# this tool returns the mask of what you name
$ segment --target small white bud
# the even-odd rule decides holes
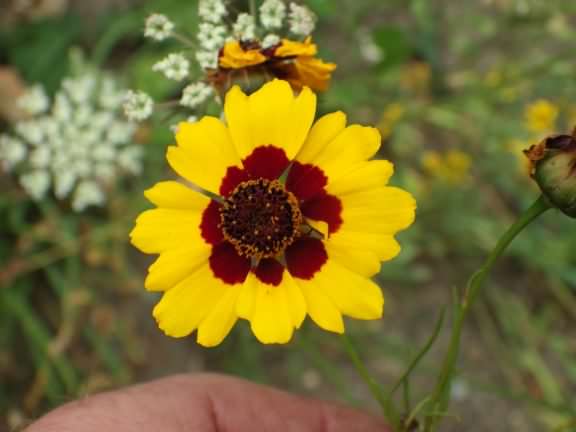
[[[159,72],[163,73],[166,78],[177,81],[180,81],[187,77],[189,73],[190,64],[189,60],[185,58],[183,54],[176,53],[172,53],[162,60],[158,62],[152,67],[153,71]]]
[[[286,15],[286,6],[284,2],[280,0],[265,0],[262,4],[260,8],[260,20],[262,24],[265,28],[272,29],[276,29],[281,28]]]
[[[17,102],[18,107],[25,111],[31,115],[36,115],[41,114],[47,111],[49,107],[50,101],[42,85],[37,84],[29,88],[24,95],[19,98]]]
[[[293,34],[305,36],[310,35],[314,31],[316,18],[314,14],[310,9],[305,6],[299,5],[294,3],[290,3],[289,22],[290,26],[290,30]]]
[[[213,88],[205,83],[203,82],[199,82],[188,85],[183,91],[180,101],[180,105],[185,106],[191,108],[195,108],[199,105],[207,100],[213,93]]]

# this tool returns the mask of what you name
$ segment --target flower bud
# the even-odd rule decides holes
[[[531,176],[539,186],[544,195],[552,205],[571,217],[576,217],[576,131],[571,135],[553,135],[546,138],[536,145],[532,146],[524,152],[531,162]]]

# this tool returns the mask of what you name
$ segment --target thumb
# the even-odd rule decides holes
[[[153,432],[277,432],[387,432],[391,431],[382,421],[368,414],[349,408],[321,401],[298,396],[235,378],[212,374],[178,375],[112,392],[103,393],[67,404],[47,414],[28,428],[25,432]]]

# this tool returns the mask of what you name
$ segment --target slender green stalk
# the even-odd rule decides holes
[[[390,421],[394,424],[397,424],[398,415],[393,409],[392,405],[388,403],[386,396],[380,386],[372,376],[363,362],[356,348],[349,335],[348,336],[345,332],[341,337],[342,342],[347,353],[352,361],[354,366],[361,377],[368,387],[373,396],[380,406],[382,412],[386,420]]]
[[[474,273],[470,278],[462,301],[455,311],[455,319],[449,347],[443,362],[437,384],[431,398],[428,411],[445,413],[448,407],[451,382],[459,352],[463,324],[485,281],[497,260],[504,252],[516,236],[530,223],[551,207],[542,195],[538,200],[522,214],[519,218],[502,236],[479,270]],[[440,417],[431,414],[426,420],[424,431],[429,432],[433,431],[440,421]]]

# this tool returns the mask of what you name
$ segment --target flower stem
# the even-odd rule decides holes
[[[433,431],[435,427],[440,421],[442,413],[446,412],[449,403],[451,382],[459,352],[461,335],[463,324],[480,291],[483,284],[497,260],[504,252],[516,236],[530,223],[551,207],[546,199],[542,196],[536,200],[502,236],[483,264],[469,279],[462,302],[455,307],[455,319],[448,351],[444,359],[438,381],[429,404],[429,411],[433,413],[439,413],[441,416],[431,415],[426,419],[424,431],[428,432]]]
[[[361,358],[350,336],[345,333],[341,335],[341,340],[346,351],[358,373],[368,387],[374,398],[378,403],[385,418],[387,420],[395,424],[397,423],[397,416],[393,409],[392,405],[388,403],[386,396],[380,386],[372,376]]]

